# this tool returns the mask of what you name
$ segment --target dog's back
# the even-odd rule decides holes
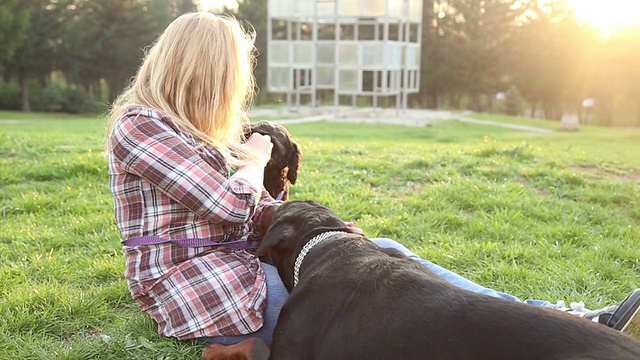
[[[558,311],[490,297],[460,289],[443,280],[418,263],[398,254],[386,254],[366,239],[357,239],[351,234],[344,234],[349,239],[319,244],[305,260],[305,273],[299,285],[293,289],[278,321],[272,352],[275,359],[487,359],[497,360],[504,359],[640,359],[640,343],[607,327]]]

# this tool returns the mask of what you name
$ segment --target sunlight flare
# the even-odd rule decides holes
[[[635,0],[610,0],[605,2],[600,0],[567,0],[568,2],[575,11],[576,18],[580,21],[587,23],[594,28],[599,30],[605,38],[612,32],[627,27],[640,24],[640,2]]]

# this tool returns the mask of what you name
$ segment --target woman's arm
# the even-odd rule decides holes
[[[261,187],[254,186],[251,181],[239,176],[229,179],[220,173],[220,169],[213,167],[202,159],[191,145],[187,143],[168,125],[156,118],[139,115],[125,117],[118,122],[112,131],[109,141],[110,154],[120,165],[124,171],[139,176],[152,184],[169,197],[211,222],[218,223],[222,222],[241,223],[247,222],[251,217],[257,202],[257,198],[261,193]]]

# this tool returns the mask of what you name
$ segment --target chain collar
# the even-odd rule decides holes
[[[295,287],[299,280],[299,273],[301,265],[304,259],[310,250],[318,244],[333,235],[346,232],[342,231],[330,231],[328,232],[320,233],[307,242],[297,257],[295,261],[294,268],[294,278],[293,287]]]

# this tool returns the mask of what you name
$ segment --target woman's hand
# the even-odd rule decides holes
[[[361,229],[357,227],[356,227],[354,222],[345,222],[345,224],[349,229],[352,233],[354,233],[364,235],[364,231]]]
[[[264,135],[257,133],[253,133],[246,142],[245,145],[249,150],[256,158],[257,164],[263,167],[267,164],[270,159],[273,146],[270,135]]]

